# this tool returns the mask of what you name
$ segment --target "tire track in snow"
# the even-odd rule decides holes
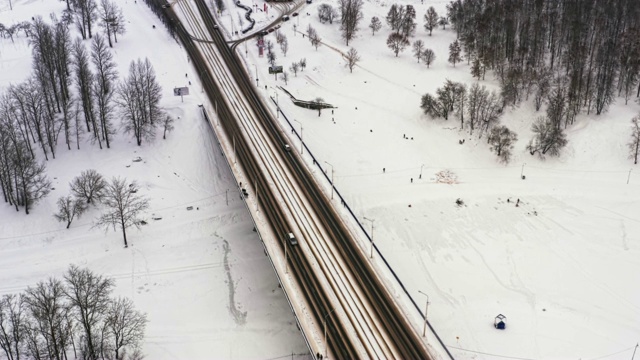
[[[229,294],[229,310],[236,324],[241,325],[245,324],[246,320],[247,312],[243,312],[239,311],[235,302],[235,284],[232,277],[229,264],[228,257],[230,250],[229,246],[228,241],[223,239],[224,259],[224,264],[225,272],[227,276],[227,283]],[[217,234],[214,236],[219,237]]]

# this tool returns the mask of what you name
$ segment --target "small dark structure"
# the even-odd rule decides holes
[[[494,320],[494,326],[496,329],[503,330],[506,328],[506,322],[505,324],[506,318],[506,316],[500,314],[496,316]]]

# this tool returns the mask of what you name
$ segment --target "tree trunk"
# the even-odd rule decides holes
[[[129,247],[128,246],[126,234],[126,230],[124,220],[123,218],[121,221],[121,224],[123,236],[125,248]]]

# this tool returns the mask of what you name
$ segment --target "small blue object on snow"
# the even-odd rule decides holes
[[[494,326],[496,329],[503,330],[506,328],[506,322],[505,324],[506,318],[506,316],[500,314],[496,316],[494,320]]]

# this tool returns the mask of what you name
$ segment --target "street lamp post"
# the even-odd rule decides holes
[[[257,70],[257,66],[258,65],[254,64],[256,77],[256,87],[259,87],[259,79]]]
[[[276,89],[270,86],[269,86],[274,92],[276,96],[276,110],[277,118],[279,118],[279,111],[280,113],[279,106],[278,93]]]
[[[323,161],[328,165],[331,166],[331,198],[333,201],[333,197],[334,179],[334,169],[333,165],[327,162],[327,161]]]
[[[370,258],[374,257],[373,256],[373,247],[374,235],[373,237],[374,231],[374,223],[375,219],[371,219],[366,217],[363,218],[371,222],[371,243]]]
[[[428,307],[430,303],[429,300],[429,296],[425,293],[419,290],[419,293],[426,296],[427,298],[425,312],[424,324],[423,329],[423,335],[421,336],[425,337],[426,333],[427,319]]]
[[[325,315],[323,320],[324,334],[325,351],[324,352],[325,356],[324,356],[326,359],[327,355],[327,346],[326,327],[326,320],[329,315],[337,309],[335,308],[333,308],[330,312]]]
[[[421,167],[419,178],[420,180],[422,177],[422,176],[424,164],[422,164]]]
[[[302,156],[303,153],[304,146],[303,143],[303,128],[302,124],[298,121],[294,119],[293,120],[299,124],[301,129],[300,134],[301,148],[300,152]]]
[[[283,238],[283,244],[285,251],[285,274],[288,274],[288,270],[287,253],[287,246],[286,241],[284,236]]]

